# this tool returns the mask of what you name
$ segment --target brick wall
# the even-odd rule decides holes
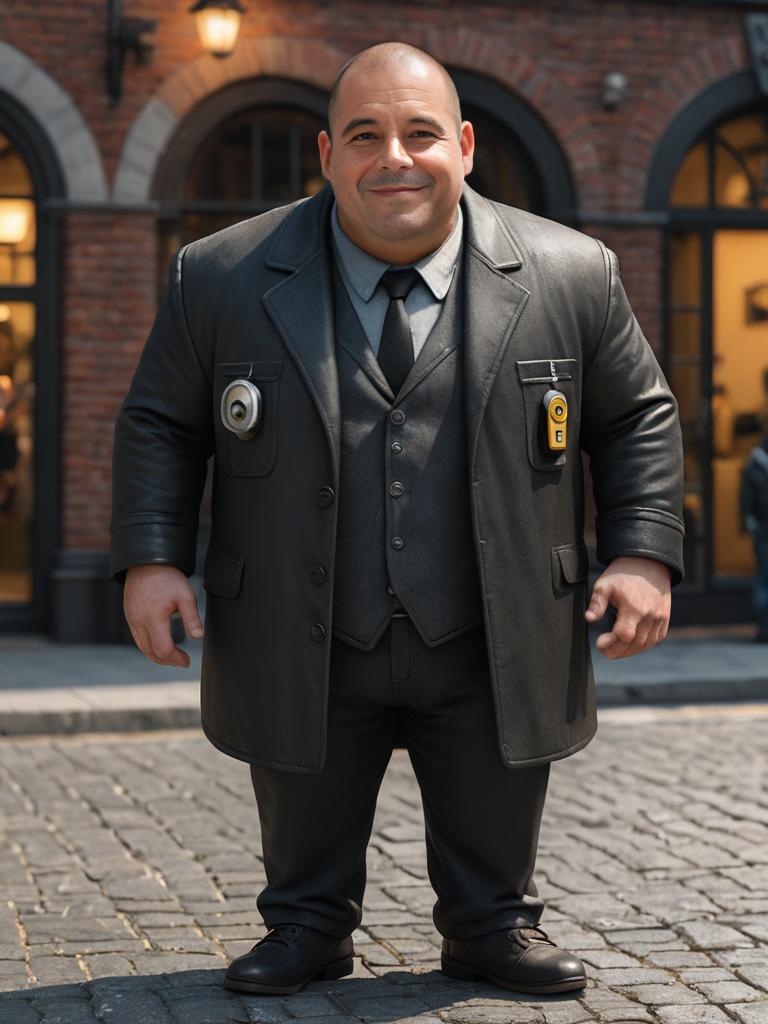
[[[64,548],[96,549],[105,547],[111,506],[111,449],[115,415],[127,389],[154,316],[156,300],[153,270],[155,255],[154,220],[146,215],[78,214],[68,216],[65,245],[65,282],[62,343],[62,511]]]
[[[398,37],[426,47],[446,63],[491,77],[526,100],[559,138],[571,168],[586,229],[615,249],[621,260],[623,280],[647,337],[657,349],[660,340],[661,236],[658,229],[605,227],[596,216],[642,210],[647,171],[656,143],[677,112],[711,83],[747,66],[741,14],[729,8],[594,0],[481,3],[290,2],[261,1],[249,4],[242,29],[239,74],[280,74],[328,86],[337,68],[330,53],[344,57],[373,42]],[[150,215],[72,212],[66,216],[66,254],[63,271],[63,533],[65,547],[107,547],[111,426],[154,314],[156,269],[153,219]],[[106,7],[104,0],[53,0],[32,5],[26,0],[6,0],[0,9],[0,40],[15,47],[48,72],[75,102],[97,141],[110,184],[114,179],[128,131],[147,102],[158,94],[177,112],[186,112],[209,88],[188,0],[169,0],[161,5],[125,0],[123,16],[158,19],[153,63],[139,68],[127,57],[121,105],[110,110],[104,76]],[[616,112],[602,110],[599,91],[604,72],[622,70],[629,79],[629,100]]]

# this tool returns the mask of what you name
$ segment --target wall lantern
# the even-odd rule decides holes
[[[107,53],[107,78],[110,106],[115,107],[120,101],[122,89],[122,76],[125,53],[130,50],[134,55],[137,64],[148,64],[152,56],[153,44],[141,38],[144,34],[155,30],[157,24],[155,20],[122,17],[122,0],[108,0]]]
[[[222,58],[230,55],[234,50],[239,33],[241,17],[245,10],[240,0],[198,0],[189,9],[195,16],[199,35],[203,46],[207,52],[216,57]]]
[[[23,241],[27,236],[29,228],[29,212],[27,203],[20,200],[0,200],[0,244],[14,246]]]

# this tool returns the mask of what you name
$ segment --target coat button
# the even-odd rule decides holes
[[[311,625],[310,633],[312,640],[319,643],[324,640],[326,633],[325,627],[321,624],[315,624]]]
[[[322,584],[327,579],[327,572],[324,566],[320,564],[315,564],[311,566],[309,575],[312,582],[318,585]]]
[[[403,494],[405,489],[403,484],[399,481],[395,481],[390,485],[389,492],[393,497],[399,497]]]
[[[403,451],[402,445],[398,442],[393,442],[391,446],[392,452],[398,454]]]
[[[386,591],[390,596],[394,596],[394,590],[391,584],[391,583],[386,586]]]
[[[391,543],[393,548],[397,550],[401,550],[404,546],[405,542],[403,538],[399,536],[392,537]]]
[[[315,501],[318,506],[324,508],[328,507],[334,502],[334,490],[329,486],[323,486],[316,491]]]
[[[390,417],[391,422],[395,424],[399,425],[403,424],[406,420],[406,414],[400,409],[396,409],[391,412]]]

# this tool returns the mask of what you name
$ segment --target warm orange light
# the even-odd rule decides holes
[[[203,0],[193,5],[190,9],[195,15],[199,37],[205,50],[216,57],[225,57],[231,54],[235,47],[239,33],[242,14],[244,9],[238,0]]]
[[[23,200],[12,200],[0,200],[0,244],[18,244],[26,238],[30,222],[28,202]]]

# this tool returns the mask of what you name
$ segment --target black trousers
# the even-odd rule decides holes
[[[319,774],[300,774],[251,765],[251,775],[261,823],[263,855],[268,884],[256,900],[267,927],[289,922],[307,925],[342,938],[360,925],[366,876],[366,855],[379,787],[397,740],[407,747],[422,796],[425,820],[428,874],[437,896],[432,915],[437,930],[446,938],[469,938],[503,928],[537,924],[544,906],[532,878],[550,765],[510,769],[501,762],[482,625],[434,648],[426,647],[409,618],[395,617],[375,648],[367,653],[333,638],[332,643],[326,764]]]

